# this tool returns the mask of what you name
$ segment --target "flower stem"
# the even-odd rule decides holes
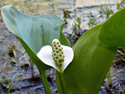
[[[64,78],[63,73],[64,72],[59,72],[57,71],[59,78],[60,82],[60,86],[62,90],[62,93],[60,94],[68,94],[67,91]]]
[[[42,71],[41,73],[40,71],[40,76],[42,81],[45,92],[45,94],[52,94],[50,89],[49,84],[47,80],[46,73],[46,71]]]

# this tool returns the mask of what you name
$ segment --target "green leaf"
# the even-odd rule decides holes
[[[45,64],[38,58],[36,54],[37,54],[42,47],[46,45],[51,45],[52,40],[55,39],[55,38],[60,40],[63,45],[65,45],[70,46],[69,42],[65,36],[63,35],[62,30],[64,25],[64,21],[63,21],[59,18],[57,16],[51,15],[45,15],[33,16],[25,14],[17,10],[14,6],[10,5],[2,8],[1,12],[2,12],[3,19],[6,25],[11,32],[16,35],[16,36],[20,41],[28,54],[30,57],[32,61],[37,67],[39,71],[40,75],[44,88],[46,94],[51,94],[51,90],[50,90],[48,82],[46,76],[46,70],[50,67]],[[64,42],[62,41],[63,39],[64,41]]]
[[[68,91],[68,94],[98,94],[99,90],[110,67],[114,58],[117,48],[116,46],[110,46],[106,44],[105,44],[98,39],[98,34],[99,36],[100,30],[102,25],[98,25],[87,32],[79,39],[73,47],[74,53],[74,58],[70,65],[67,68],[64,72],[65,85]],[[58,87],[61,92],[61,89],[59,88],[60,84],[59,80],[58,80],[57,84],[57,89]],[[59,79],[58,74],[57,76],[56,74],[57,78],[58,79]]]
[[[118,47],[119,46],[125,46],[125,8],[116,13],[104,23],[93,28],[83,35],[77,42],[73,47],[74,53],[74,57],[73,61],[67,68],[64,72],[65,84],[67,85],[65,85],[68,91],[68,94],[98,94],[98,93],[106,75],[111,65]],[[61,85],[59,80],[57,80],[57,86],[59,89],[60,92],[62,90],[58,87]],[[57,79],[59,79],[59,77],[57,74]]]
[[[56,73],[56,84],[59,94],[63,94],[63,90],[61,86],[60,76],[59,75],[57,70]]]
[[[63,40],[66,41],[62,43],[69,46],[70,45],[68,40],[66,38],[62,33],[61,31],[62,31],[64,25],[64,21],[63,21],[59,18],[57,16],[51,15],[45,15],[33,16],[25,14],[17,10],[14,6],[10,5],[2,8],[2,13],[3,19],[6,25],[10,31],[14,34],[15,34],[22,44],[26,51],[28,53],[32,60],[36,65],[38,69],[42,71],[47,69],[50,68],[41,61],[36,55],[42,47],[46,45],[50,45],[53,39],[60,39],[61,41]]]
[[[120,46],[125,46],[125,31],[124,33],[125,29],[125,8],[122,9],[116,13],[105,22],[102,26],[101,31],[99,35],[99,39],[105,43],[109,45]]]

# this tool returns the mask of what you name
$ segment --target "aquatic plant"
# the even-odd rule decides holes
[[[46,77],[45,71],[50,68],[52,68],[50,66],[54,67],[57,70],[56,75],[56,80],[57,88],[59,92],[59,94],[98,94],[99,90],[110,67],[119,46],[125,46],[125,27],[124,29],[125,21],[125,8],[116,13],[104,23],[94,27],[81,36],[77,42],[76,42],[72,48],[70,48],[70,45],[68,39],[63,35],[62,30],[64,25],[64,21],[63,21],[59,18],[53,15],[29,16],[31,15],[24,14],[19,11],[14,7],[11,5],[2,8],[2,13],[3,19],[6,25],[11,32],[16,35],[16,36],[20,41],[29,55],[32,61],[37,67],[39,71],[40,75],[46,94],[51,94],[51,93]],[[53,46],[45,46],[47,45],[51,45],[52,40],[54,39],[58,39],[57,43],[61,46],[61,44],[66,45],[62,47],[59,53],[63,53],[62,52],[62,48],[66,46],[66,50],[68,48],[73,49],[72,53],[70,58],[71,58],[69,62],[64,70],[61,69],[57,66],[62,66],[65,62],[68,56],[64,57],[66,52],[64,50],[64,55],[62,54],[61,54],[62,58],[58,59],[62,61],[58,61],[55,57],[58,56],[57,53],[54,53]],[[51,60],[46,62],[46,57]],[[49,50],[44,50],[42,49],[51,49]],[[53,61],[54,66],[50,64],[52,64]],[[74,52],[74,59],[73,57],[73,53]],[[49,56],[46,54],[49,53]],[[43,50],[42,52],[40,51]],[[62,72],[59,71],[61,70]]]

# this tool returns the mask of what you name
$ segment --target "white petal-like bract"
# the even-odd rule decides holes
[[[71,62],[73,60],[74,54],[74,53],[71,47],[66,46],[62,45],[65,58],[64,56],[64,63],[61,65],[60,65],[62,68],[62,70],[60,70],[59,66],[57,65],[56,64],[53,59],[52,54],[52,47],[48,45],[43,47],[42,47],[38,53],[37,52],[37,56],[41,59],[40,60],[44,62],[42,63],[46,63],[45,64],[50,66],[54,68],[60,72],[61,71],[63,72],[66,68]]]

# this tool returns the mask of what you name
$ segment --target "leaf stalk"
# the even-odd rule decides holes
[[[43,85],[45,92],[45,94],[52,94],[50,89],[49,84],[47,80],[46,73],[46,71],[42,71],[41,70],[40,75]]]

